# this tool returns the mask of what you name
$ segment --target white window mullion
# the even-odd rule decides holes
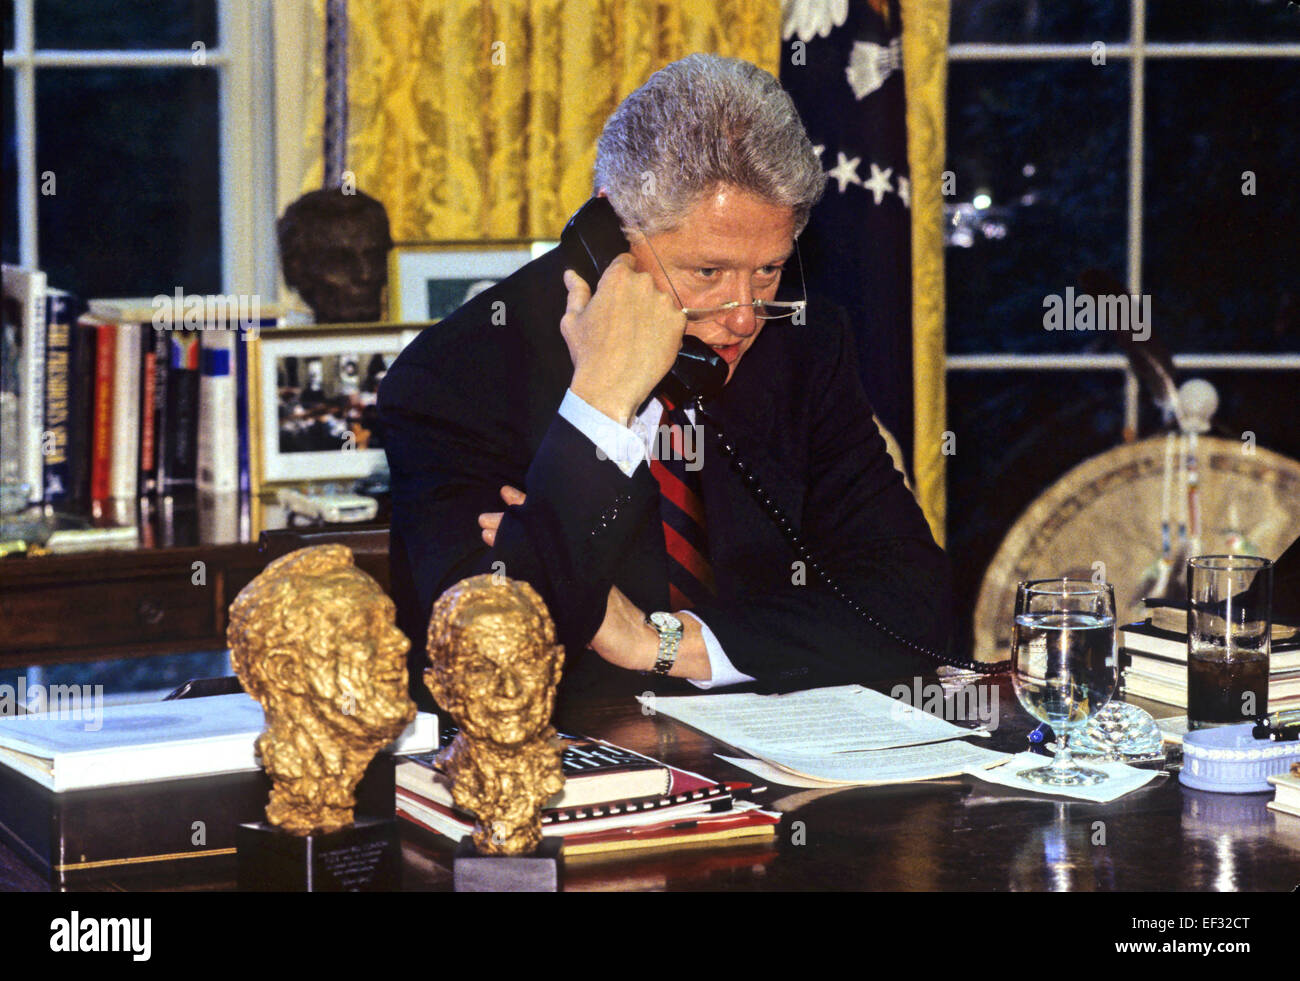
[[[1032,371],[1053,370],[1076,371],[1103,370],[1123,370],[1129,364],[1126,356],[1120,353],[1086,353],[1032,354],[989,353],[950,355],[945,358],[947,371]],[[1239,371],[1300,371],[1300,354],[1266,354],[1210,353],[1172,354],[1174,368],[1189,369]]]
[[[222,289],[229,293],[255,293],[267,296],[273,294],[273,270],[268,288],[265,255],[265,226],[271,191],[266,185],[266,167],[259,165],[274,142],[261,130],[270,114],[265,105],[268,95],[256,79],[265,77],[265,70],[255,77],[252,63],[255,55],[265,56],[265,47],[254,44],[259,31],[270,29],[264,3],[245,0],[218,0],[220,46],[229,60],[219,71],[219,165],[222,266]]]
[[[178,67],[188,68],[194,65],[195,51],[138,49],[134,50],[61,50],[50,49],[32,53],[30,61],[37,68],[155,68]],[[228,59],[221,49],[209,49],[202,52],[205,66],[214,67],[225,64]]]
[[[1091,59],[1096,54],[1091,43],[1067,43],[989,44],[976,42],[949,45],[949,62],[1049,60],[1061,61]],[[1295,58],[1300,56],[1300,43],[1251,43],[1221,42],[1205,43],[1165,42],[1145,43],[1141,45],[1141,56],[1146,59],[1239,58]],[[1137,44],[1128,42],[1104,42],[1107,60],[1124,60],[1135,56]]]
[[[37,268],[39,264],[37,213],[38,199],[38,185],[36,167],[36,120],[34,67],[31,60],[34,42],[33,0],[14,0],[14,51],[18,58],[14,66],[15,134],[17,145],[16,175],[17,185],[19,260],[22,266]]]
[[[993,61],[1050,60],[1055,61],[1092,59],[1096,53],[1091,43],[1062,43],[1058,44],[1040,43],[1017,44],[964,43],[949,46],[949,61]],[[1132,56],[1132,45],[1120,42],[1104,42],[1107,58],[1123,59]]]
[[[1142,291],[1142,268],[1144,187],[1143,180],[1145,97],[1145,0],[1133,0],[1131,8],[1131,35],[1133,55],[1130,61],[1130,109],[1127,265],[1127,282],[1130,295],[1139,296]],[[1137,434],[1139,405],[1137,379],[1131,367],[1126,367],[1124,390],[1124,431]]]

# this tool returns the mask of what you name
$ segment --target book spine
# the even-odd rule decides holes
[[[171,374],[171,344],[170,331],[156,329],[153,334],[155,380],[154,387],[154,443],[155,457],[153,469],[156,494],[162,495],[166,492],[168,469],[168,442],[171,422],[168,410],[168,397]]]
[[[102,514],[105,502],[109,499],[109,472],[111,443],[113,428],[113,389],[116,330],[113,324],[99,323],[95,329],[95,370],[91,459],[91,489],[92,511],[97,517]]]
[[[42,503],[44,491],[43,453],[44,431],[45,346],[46,342],[45,315],[46,278],[43,272],[34,271],[25,274],[27,288],[22,319],[23,338],[20,382],[22,397],[20,422],[22,437],[21,480],[28,485],[28,503]]]
[[[140,432],[140,342],[141,325],[134,323],[122,323],[117,326],[116,362],[114,368],[112,446],[110,458],[109,496],[118,501],[133,501],[137,496],[137,486]]]
[[[156,431],[156,390],[157,378],[156,363],[155,332],[151,326],[143,326],[141,333],[140,355],[141,359],[139,404],[140,408],[140,427],[138,469],[138,492],[141,497],[156,494],[156,475],[157,455],[155,443]]]
[[[234,344],[235,360],[235,391],[239,501],[238,529],[239,541],[250,541],[252,536],[251,507],[251,450],[249,420],[248,371],[248,340],[246,334],[241,334]]]
[[[45,391],[43,465],[44,502],[65,511],[72,497],[69,451],[70,393],[69,387],[71,342],[73,327],[72,306],[73,298],[64,291],[47,291],[46,303]]]
[[[89,514],[91,509],[91,457],[92,453],[97,331],[94,323],[83,316],[78,320],[71,333],[70,346],[68,444],[69,498],[65,509],[76,514]]]
[[[170,340],[170,360],[167,397],[168,419],[167,469],[165,489],[168,493],[194,487],[197,473],[197,454],[199,383],[199,346],[196,338],[179,332],[172,332]]]
[[[223,494],[238,492],[238,440],[236,410],[235,380],[233,372],[235,333],[224,330],[207,330],[202,333],[199,406],[198,461],[197,485],[200,491]]]

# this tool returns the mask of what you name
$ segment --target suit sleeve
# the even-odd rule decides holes
[[[437,595],[463,577],[494,572],[529,582],[541,595],[556,622],[558,638],[571,652],[584,649],[601,624],[616,564],[656,499],[657,486],[643,465],[629,477],[612,460],[599,458],[591,441],[557,412],[534,453],[521,430],[524,411],[520,384],[510,385],[511,372],[483,363],[458,372],[434,369],[441,359],[411,357],[394,365],[379,391],[385,444],[392,476],[394,536],[400,539],[425,624]],[[505,510],[493,548],[483,542],[477,520],[479,513]],[[522,488],[528,496],[524,505],[505,508],[498,492],[503,483]]]
[[[850,332],[841,322],[837,357],[808,390],[825,392],[812,410],[807,487],[800,532],[812,555],[870,615],[906,640],[946,653],[951,625],[951,576],[947,558],[935,542],[919,508],[890,459],[861,386]],[[766,686],[781,689],[828,683],[869,682],[932,670],[937,662],[861,618],[808,569],[801,585],[795,569],[788,584],[760,594],[698,606],[694,611],[712,629],[736,667]]]

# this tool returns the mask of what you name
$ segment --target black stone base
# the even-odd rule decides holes
[[[396,820],[359,817],[352,826],[329,834],[295,836],[264,822],[241,824],[236,830],[238,886],[241,891],[274,892],[373,892],[400,890],[401,854]]]
[[[562,882],[562,837],[544,837],[536,854],[527,856],[483,856],[478,853],[470,836],[465,836],[460,841],[454,854],[453,865],[454,891],[459,892],[559,892]]]

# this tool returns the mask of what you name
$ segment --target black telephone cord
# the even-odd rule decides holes
[[[788,517],[774,500],[763,490],[755,473],[737,454],[736,449],[712,415],[696,399],[694,407],[713,434],[720,450],[740,477],[754,499],[778,528],[799,560],[819,578],[831,592],[871,626],[897,642],[929,658],[951,666],[985,675],[1001,674],[1010,670],[1010,660],[991,662],[964,661],[931,649],[901,635],[866,611],[854,597],[847,593],[828,571],[813,557],[807,545]]]

